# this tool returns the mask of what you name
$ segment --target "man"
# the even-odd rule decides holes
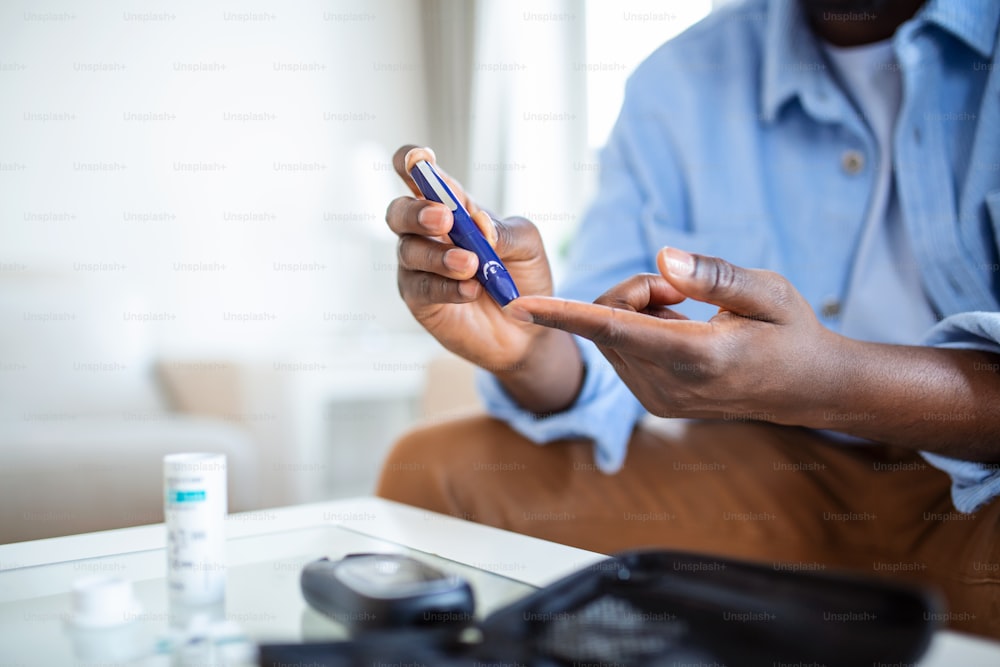
[[[553,298],[547,259],[534,226],[520,218],[483,226],[524,295],[501,312],[474,280],[476,258],[445,242],[451,218],[442,206],[406,197],[391,202],[386,221],[399,235],[399,291],[415,316],[446,348],[482,367],[479,384],[491,415],[425,428],[401,440],[384,469],[378,492],[383,496],[601,552],[652,545],[750,558],[802,569],[846,568],[916,579],[937,586],[949,600],[948,621],[957,628],[1000,636],[1000,456],[1000,68],[996,57],[1000,2],[989,0],[770,0],[726,7],[654,53],[631,77],[621,115],[604,152],[598,197],[576,236],[562,299]],[[645,413],[690,421],[651,421]]]

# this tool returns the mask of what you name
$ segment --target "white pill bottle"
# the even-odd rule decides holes
[[[223,600],[225,592],[225,518],[227,514],[227,470],[225,454],[212,453],[183,453],[164,456],[164,510],[167,535],[166,541],[168,590],[172,601],[190,605],[214,604]]]

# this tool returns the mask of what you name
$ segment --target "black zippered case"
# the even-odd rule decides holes
[[[363,635],[352,641],[306,644],[262,644],[258,664],[270,667],[293,664],[332,667],[373,667],[395,665],[438,667],[692,667],[858,667],[885,664],[914,664],[925,651],[943,611],[938,596],[927,590],[885,580],[843,573],[789,571],[752,563],[672,551],[650,550],[623,552],[570,575],[490,615],[462,634],[446,629],[412,629]]]

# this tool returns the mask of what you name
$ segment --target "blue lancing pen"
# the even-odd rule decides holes
[[[502,307],[519,296],[517,288],[508,271],[469,214],[431,164],[424,159],[416,162],[410,171],[411,177],[426,199],[442,203],[452,211],[454,221],[449,237],[455,245],[475,254],[479,260],[476,277],[490,296]]]

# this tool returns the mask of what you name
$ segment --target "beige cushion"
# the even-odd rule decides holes
[[[425,418],[431,420],[441,420],[483,411],[484,407],[475,390],[474,381],[475,366],[461,358],[450,353],[444,352],[428,363],[426,388],[422,398],[422,413]]]
[[[3,427],[0,432],[0,543],[11,542],[159,522],[163,520],[162,456],[171,453],[190,451],[220,452],[227,455],[230,511],[256,509],[261,474],[253,444],[242,429],[218,420],[165,416],[134,421],[111,418],[82,418],[69,421]]]

